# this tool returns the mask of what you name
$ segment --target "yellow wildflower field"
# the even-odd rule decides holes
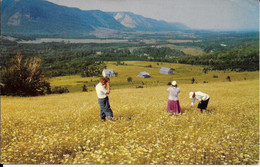
[[[259,83],[258,79],[241,81],[188,84],[179,84],[181,92],[179,96],[181,106],[184,114],[176,116],[171,116],[166,112],[168,97],[167,86],[149,87],[141,89],[132,88],[120,89],[112,89],[110,96],[110,102],[114,115],[114,122],[101,122],[99,116],[100,111],[97,99],[96,92],[81,92],[58,95],[51,95],[39,97],[1,97],[1,162],[5,164],[187,164],[259,164]],[[210,95],[210,99],[207,113],[200,114],[197,110],[196,105],[190,109],[191,100],[188,96],[189,91],[197,91],[199,90]]]

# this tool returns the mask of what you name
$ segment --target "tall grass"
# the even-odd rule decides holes
[[[179,98],[184,114],[177,116],[170,116],[166,111],[168,94],[166,90],[168,86],[151,87],[140,89],[129,88],[112,90],[110,100],[115,122],[100,122],[99,117],[99,108],[95,92],[72,93],[60,95],[51,95],[40,97],[27,98],[11,97],[1,97],[1,161],[5,164],[187,164],[259,164],[259,80],[247,80],[246,81],[200,84],[179,84],[181,91]],[[191,101],[188,97],[188,91],[202,91],[209,94],[211,98],[208,107],[209,113],[200,114],[195,107],[189,108]]]

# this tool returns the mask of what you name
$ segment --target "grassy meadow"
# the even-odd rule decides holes
[[[38,97],[1,97],[1,162],[5,164],[187,164],[259,164],[259,82],[257,73],[210,72],[202,76],[200,67],[180,65],[171,65],[177,71],[171,76],[157,74],[160,67],[151,62],[153,68],[147,68],[142,64],[127,62],[128,66],[116,66],[109,62],[108,67],[113,67],[120,77],[111,78],[112,91],[110,95],[110,102],[114,115],[115,122],[102,122],[98,119],[100,111],[95,91],[85,92],[76,91],[72,93],[57,95],[50,95]],[[184,114],[176,116],[170,116],[166,111],[168,95],[166,83],[174,79],[178,81],[181,91],[179,97],[181,106]],[[191,99],[187,98],[189,91],[197,91],[197,89],[211,95],[208,108],[209,113],[199,113],[196,108],[196,103],[194,107],[190,108]],[[132,76],[135,83],[143,80],[135,77],[141,69],[151,73],[152,78],[146,79],[149,84],[142,89],[137,89],[129,84],[123,89],[114,89],[121,88],[120,82],[127,82],[125,77]],[[88,81],[92,78],[82,78],[75,76],[54,78],[51,84],[62,85],[77,85],[78,81]],[[198,80],[197,84],[189,84],[192,75]],[[225,81],[226,75],[230,75],[232,82]],[[219,78],[212,78],[212,74],[217,74]],[[157,79],[161,81],[153,84]],[[207,80],[207,84],[200,82]]]
[[[161,63],[153,62],[131,61],[123,62],[128,65],[116,65],[116,62],[106,62],[108,68],[112,68],[119,75],[116,77],[110,77],[112,89],[131,88],[135,88],[138,86],[148,87],[159,86],[166,86],[170,81],[175,80],[180,84],[190,84],[193,77],[195,79],[195,83],[203,83],[224,82],[228,82],[227,77],[230,75],[231,81],[235,81],[250,80],[258,78],[258,71],[254,72],[245,72],[223,71],[208,71],[207,75],[203,71],[203,66],[187,65],[183,64]],[[51,87],[60,86],[64,86],[68,88],[70,92],[81,92],[83,85],[86,85],[89,91],[95,91],[95,86],[99,81],[99,77],[89,77],[83,78],[79,75],[74,75],[70,76],[55,77],[50,79]],[[165,67],[174,68],[175,70],[172,75],[160,74],[160,67]],[[151,76],[151,78],[141,78],[136,76],[142,71],[147,71]],[[132,77],[132,82],[128,82],[127,79],[128,77]]]

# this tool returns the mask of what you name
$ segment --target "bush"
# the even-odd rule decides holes
[[[132,80],[132,77],[128,77],[127,80],[128,82],[132,82],[133,78]]]
[[[34,96],[43,95],[46,93],[50,93],[50,84],[45,78],[41,71],[40,64],[41,60],[40,59],[35,57],[24,61],[22,57],[21,53],[18,53],[16,57],[10,61],[14,64],[9,68],[2,71],[2,79],[1,81],[4,86],[0,89],[7,95],[20,96]]]
[[[88,92],[88,90],[86,86],[87,85],[83,85],[82,90],[84,92]]]
[[[230,82],[231,82],[231,77],[229,76],[228,75],[226,79]]]
[[[68,91],[67,87],[66,87],[56,86],[58,87],[54,87],[52,90],[52,93],[55,94],[69,93],[69,89]]]
[[[205,74],[207,74],[209,69],[207,68],[203,68],[204,75]]]

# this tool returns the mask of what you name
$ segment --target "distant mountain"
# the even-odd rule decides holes
[[[79,9],[60,6],[50,2],[42,0],[3,0],[2,3],[1,15],[2,23],[2,33],[18,33],[31,34],[58,33],[70,33],[74,34],[81,33],[87,33],[93,31],[97,28],[101,27],[102,28],[116,29],[120,30],[125,28],[121,24],[116,21],[112,16],[104,12],[97,10],[87,11],[83,11]]]
[[[1,3],[1,33],[6,35],[15,34],[72,34],[70,35],[88,34],[94,31],[104,30],[104,29],[120,31],[170,31],[188,29],[185,25],[178,23],[169,23],[148,18],[128,12],[105,12],[98,10],[94,10],[84,11],[77,8],[73,8],[62,6],[43,0],[3,0]]]
[[[188,27],[183,24],[179,23],[169,23],[165,21],[160,20],[160,21],[153,19],[144,17],[140,15],[137,15],[133,13],[129,12],[107,12],[113,17],[124,26],[129,28],[133,30],[144,31],[168,31],[185,30],[189,29]]]

